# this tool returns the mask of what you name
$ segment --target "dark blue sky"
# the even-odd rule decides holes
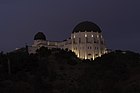
[[[86,21],[91,21],[97,24],[101,27],[106,43],[107,47],[113,49],[118,49],[131,50],[135,51],[140,52],[140,9],[140,1],[138,0],[0,0],[0,52],[1,50],[5,51],[9,51],[13,50],[17,47],[21,47],[25,45],[25,43],[32,44],[34,35],[39,31],[41,31],[45,33],[47,37],[48,40],[63,40],[69,37],[73,29],[79,22]]]

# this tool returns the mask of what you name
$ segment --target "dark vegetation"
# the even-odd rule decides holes
[[[74,53],[70,51],[66,50],[56,49],[52,49],[50,50],[44,47],[43,47],[38,50],[36,54],[28,54],[28,53],[25,47],[17,51],[12,52],[5,54],[1,52],[0,55],[0,93],[139,93],[140,91],[140,54],[129,51],[120,51],[120,50],[112,52],[108,54],[106,54],[101,57],[97,58],[93,61],[94,60],[82,60],[78,59]]]

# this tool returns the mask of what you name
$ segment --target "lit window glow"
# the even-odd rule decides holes
[[[93,38],[93,35],[92,36]]]
[[[102,39],[102,34],[101,37]]]
[[[85,34],[85,37],[87,37],[87,34]]]

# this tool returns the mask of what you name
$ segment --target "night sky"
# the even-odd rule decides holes
[[[103,35],[105,39],[107,47],[114,50],[117,49],[130,50],[138,52],[140,52],[140,1],[138,0],[0,0],[0,51],[9,51],[25,46],[25,42],[26,43],[30,46],[33,42],[34,35],[38,32],[41,31],[45,33],[47,37],[47,40],[61,41],[69,37],[73,29],[79,22],[86,21],[91,21],[95,23],[102,29]]]

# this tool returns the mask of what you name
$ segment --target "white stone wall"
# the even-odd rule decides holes
[[[73,33],[71,34],[71,38],[70,38],[66,40],[61,42],[53,41],[36,40],[35,39],[33,46],[29,48],[29,52],[31,53],[35,53],[37,49],[38,49],[43,46],[46,47],[48,47],[50,49],[55,48],[68,49],[73,51],[79,58],[86,59],[92,59],[90,58],[95,59],[97,57],[102,56],[100,55],[105,54],[106,48],[105,49],[105,44],[102,34],[98,32],[92,32],[94,31],[88,32],[84,31],[86,32],[79,32]]]
[[[42,46],[46,47],[47,45],[47,41],[43,40],[34,40],[34,42],[32,46],[35,47],[42,47]]]
[[[54,41],[47,41],[47,47],[50,49],[54,48],[58,48],[58,43],[60,42]]]
[[[85,32],[87,31],[83,32],[73,33],[71,34],[72,44],[72,51],[75,52],[78,57],[84,59],[89,59],[93,58],[94,60],[94,58],[102,55],[103,53],[104,55],[105,49],[104,40],[101,33],[95,32]]]

